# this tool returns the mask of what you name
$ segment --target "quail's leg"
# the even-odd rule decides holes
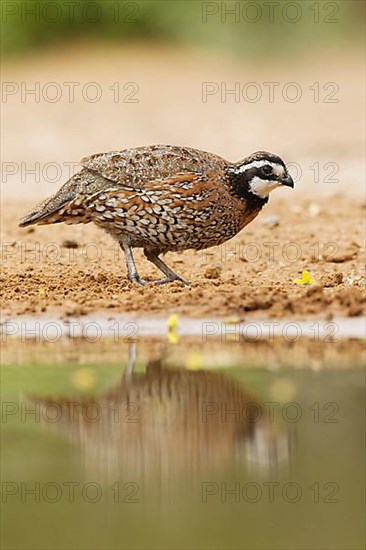
[[[191,284],[186,281],[178,275],[171,270],[158,256],[158,255],[155,251],[145,248],[144,253],[147,259],[153,263],[159,269],[166,275],[166,278],[155,281],[156,284],[162,284],[178,280],[187,285]]]
[[[129,277],[131,281],[137,284],[142,285],[146,284],[146,281],[140,278],[137,271],[134,260],[131,248],[128,244],[124,242],[119,242],[120,245],[125,255],[125,258],[128,271]]]

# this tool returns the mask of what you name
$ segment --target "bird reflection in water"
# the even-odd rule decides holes
[[[119,384],[96,396],[81,399],[32,397],[32,401],[50,410],[54,407],[59,411],[57,422],[44,422],[51,431],[64,434],[68,440],[82,449],[85,460],[85,472],[99,479],[112,480],[119,473],[128,478],[146,482],[150,479],[163,484],[180,476],[197,478],[210,472],[221,474],[239,466],[241,472],[267,473],[288,466],[290,449],[288,433],[266,417],[265,410],[258,399],[244,388],[242,383],[223,373],[204,370],[193,371],[182,368],[166,368],[161,359],[150,360],[144,373],[135,373],[136,345],[130,344],[128,365]]]

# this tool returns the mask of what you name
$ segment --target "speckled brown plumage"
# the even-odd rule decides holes
[[[158,145],[92,155],[81,160],[83,169],[62,186],[56,194],[42,203],[20,222],[21,226],[64,222],[68,224],[93,222],[104,229],[118,240],[125,253],[130,278],[137,283],[145,283],[138,277],[130,248],[142,247],[148,259],[163,271],[167,278],[160,281],[182,280],[167,267],[157,255],[171,251],[198,250],[221,244],[234,236],[246,225],[254,219],[268,199],[253,192],[250,187],[252,181],[280,183],[291,185],[284,163],[279,157],[265,152],[258,152],[235,164],[229,162],[216,155],[186,147],[162,146]],[[264,165],[276,167],[277,174],[265,175],[261,172]]]

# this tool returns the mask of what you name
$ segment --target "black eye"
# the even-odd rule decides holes
[[[264,173],[264,174],[268,175],[272,173],[272,167],[269,165],[265,165],[265,167],[264,165],[262,169]]]

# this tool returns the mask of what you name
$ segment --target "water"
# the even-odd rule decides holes
[[[4,548],[215,548],[219,549],[258,548],[364,548],[365,383],[360,343],[322,346],[249,344],[233,342],[204,345],[183,337],[176,346],[158,340],[114,345],[102,343],[90,350],[90,344],[59,345],[23,344],[21,352],[14,342],[5,348],[2,372],[3,407],[2,424],[3,451],[2,472],[2,539]]]

